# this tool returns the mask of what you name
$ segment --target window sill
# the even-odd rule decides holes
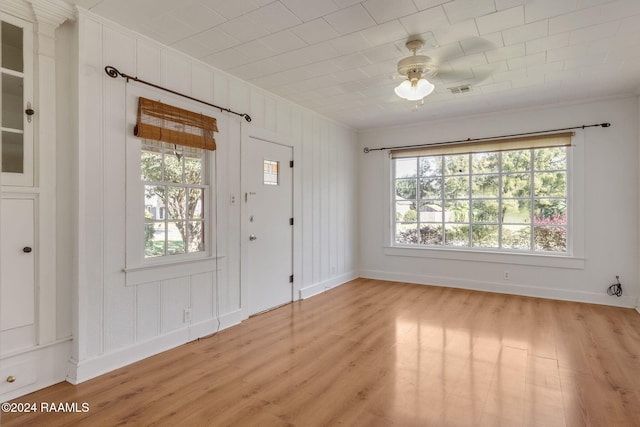
[[[513,253],[467,250],[462,249],[432,248],[422,248],[391,246],[386,246],[384,249],[384,255],[424,258],[430,258],[462,261],[492,263],[523,265],[544,267],[574,269],[584,269],[586,260],[582,258],[560,255]]]
[[[126,278],[126,286],[133,286],[151,282],[215,271],[217,270],[217,261],[224,258],[224,256],[206,257],[194,259],[186,259],[174,261],[141,265],[123,268]]]

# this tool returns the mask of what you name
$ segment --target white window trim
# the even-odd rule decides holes
[[[205,150],[205,156],[207,177],[205,181],[207,205],[205,212],[205,251],[194,253],[180,254],[149,258],[144,258],[144,185],[140,173],[140,156],[143,140],[133,135],[133,128],[137,120],[138,97],[143,96],[189,110],[198,110],[215,117],[216,110],[184,101],[166,94],[135,86],[127,85],[126,101],[127,105],[126,119],[128,124],[126,138],[126,246],[125,265],[122,270],[126,275],[126,286],[133,286],[151,281],[168,279],[196,273],[216,270],[216,261],[223,257],[217,257],[215,239],[217,238],[215,228],[216,220],[216,151]]]
[[[585,221],[584,216],[584,199],[585,195],[584,178],[585,148],[584,130],[576,130],[572,140],[572,146],[567,149],[572,150],[567,163],[567,181],[568,227],[567,231],[570,237],[566,253],[552,254],[541,252],[521,252],[502,249],[494,250],[483,248],[476,249],[467,247],[458,248],[452,247],[436,247],[404,246],[395,244],[393,234],[395,217],[394,194],[394,180],[390,155],[382,157],[384,174],[387,179],[387,188],[386,205],[384,211],[384,254],[388,256],[397,256],[446,259],[466,261],[491,262],[500,263],[578,269],[583,269],[585,265],[584,236]]]
[[[217,261],[223,259],[223,256],[207,256],[202,258],[185,260],[171,261],[160,264],[158,263],[122,269],[126,274],[126,282],[127,286],[133,286],[150,282],[172,278],[215,271],[217,268]]]

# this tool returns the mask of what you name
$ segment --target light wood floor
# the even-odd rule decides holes
[[[281,425],[314,426],[354,425],[371,426],[640,426],[640,315],[634,310],[469,291],[359,279],[320,295],[256,316],[236,326],[76,386],[62,383],[21,398],[17,402],[89,402],[89,413],[2,414],[1,426],[114,425],[207,425],[262,426]]]

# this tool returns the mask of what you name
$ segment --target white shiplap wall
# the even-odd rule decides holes
[[[81,9],[76,25],[78,48],[78,137],[76,150],[78,187],[77,204],[73,209],[77,220],[77,318],[69,380],[78,382],[216,330],[219,319],[225,328],[242,320],[243,312],[240,302],[240,203],[230,204],[231,194],[241,201],[240,164],[240,135],[250,126],[266,129],[292,142],[297,166],[294,170],[294,211],[297,215],[294,236],[295,297],[306,297],[345,282],[356,275],[356,224],[357,146],[355,133],[351,130],[98,17]],[[126,247],[126,136],[133,126],[126,118],[127,92],[133,83],[126,86],[123,79],[111,79],[103,72],[106,65],[114,66],[123,72],[186,94],[252,115],[251,125],[241,124],[241,118],[220,114],[215,192],[218,198],[217,237],[219,261],[218,270],[127,286],[124,272]],[[188,306],[194,311],[191,326],[182,322],[183,308]]]

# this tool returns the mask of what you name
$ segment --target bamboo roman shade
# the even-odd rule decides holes
[[[213,133],[218,131],[216,119],[202,114],[189,111],[170,105],[140,97],[139,98],[137,121],[133,134],[141,138],[162,141],[173,144],[204,149],[214,151],[216,147]]]
[[[526,149],[570,146],[573,132],[566,132],[564,133],[547,134],[523,137],[498,139],[469,142],[435,144],[401,149],[391,150],[391,158],[401,158],[423,156],[445,155],[466,154],[470,153],[523,150]]]

